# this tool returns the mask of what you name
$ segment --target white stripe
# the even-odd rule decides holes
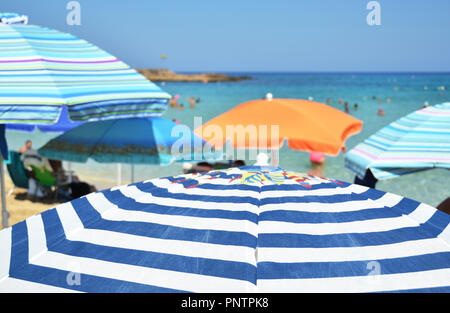
[[[347,222],[331,223],[297,223],[281,221],[259,221],[260,233],[291,233],[298,234],[323,235],[353,233],[364,233],[388,231],[408,227],[416,227],[423,223],[427,222],[437,210],[428,205],[421,203],[415,210],[408,215],[404,215],[396,217]]]
[[[36,55],[24,56],[16,57],[10,56],[4,57],[0,57],[0,61],[16,61],[29,60],[33,60],[37,58],[41,59],[42,58],[46,60],[55,61],[106,61],[110,60],[112,61],[116,60],[116,58],[110,55],[105,56],[101,57],[94,57],[80,58],[76,58],[72,57],[73,55],[74,54],[69,54],[70,57],[47,57],[40,55]]]
[[[187,273],[136,266],[79,257],[70,256],[53,252],[47,252],[34,261],[35,265],[43,266],[81,274],[81,285],[83,282],[83,274],[96,276],[149,285],[180,290],[196,292],[247,292],[254,291],[255,286],[247,281]]]
[[[134,186],[124,186],[119,188],[120,192],[125,196],[135,200],[140,203],[144,203],[161,205],[173,207],[189,208],[193,208],[211,210],[216,210],[243,211],[248,211],[257,214],[258,212],[258,207],[252,204],[248,203],[219,202],[208,202],[196,200],[195,201],[191,200],[171,199],[172,198],[158,197],[154,196],[147,192],[147,193],[141,191]]]
[[[306,212],[348,212],[366,209],[389,207],[395,206],[397,204],[404,198],[397,195],[387,193],[380,198],[376,200],[367,199],[365,200],[350,201],[334,203],[321,203],[317,202],[297,203],[277,203],[261,205],[260,208],[261,212],[277,210],[290,210]]]
[[[72,290],[43,284],[8,277],[4,280],[0,281],[0,293],[79,293],[79,291]]]
[[[430,206],[423,203],[421,203],[415,210],[407,216],[416,221],[420,224],[427,222],[436,212],[436,209]]]
[[[198,292],[238,292],[253,291],[256,286],[246,281],[225,278],[207,276],[196,274],[149,268],[140,266],[116,263],[81,257],[77,257],[49,251],[45,252],[31,262],[35,265],[58,269],[81,274],[81,285],[83,282],[83,274],[85,274],[102,277],[174,289]],[[29,250],[36,251],[46,244],[45,233],[43,227],[35,227],[33,233],[29,233],[29,238],[35,239],[29,241]]]
[[[9,276],[10,260],[11,256],[12,236],[12,229],[13,228],[9,227],[0,231],[0,283],[1,283],[3,279]]]
[[[65,236],[69,236],[76,232],[84,229],[84,226],[79,218],[70,202],[67,202],[59,205],[55,208],[61,221],[64,230]]]
[[[438,235],[438,238],[442,240],[450,247],[450,224],[448,224],[446,228]]]
[[[102,81],[102,84],[96,84],[88,85],[90,84],[78,85],[71,85],[59,86],[53,85],[53,81],[46,86],[14,86],[8,85],[0,86],[0,92],[4,93],[3,92],[11,90],[12,91],[22,90],[22,95],[24,90],[26,90],[26,93],[33,93],[34,90],[38,90],[40,92],[53,92],[57,94],[63,90],[65,91],[68,96],[70,96],[70,91],[72,90],[76,91],[80,88],[84,92],[90,89],[95,89],[108,87],[109,88],[120,88],[124,86],[128,88],[133,87],[148,87],[145,81],[133,83],[124,83],[120,81],[116,82],[112,81]]]
[[[396,128],[398,129],[410,131],[412,130],[417,131],[429,132],[431,136],[432,134],[436,132],[442,132],[446,133],[446,132],[450,133],[450,130],[449,130],[442,128],[437,129],[435,128],[430,128],[424,127],[422,126],[427,126],[423,123],[417,124],[423,127],[412,126],[408,127],[397,123],[394,123],[390,125],[395,128],[393,129],[394,133]],[[401,133],[398,135],[401,136]]]
[[[26,219],[28,235],[29,248],[28,255],[29,262],[38,257],[47,251],[47,247],[46,243],[44,226],[42,216],[39,214]]]
[[[43,84],[47,83],[51,84],[56,83],[65,83],[69,84],[75,81],[76,82],[104,82],[127,81],[131,80],[140,82],[141,84],[147,82],[134,74],[126,76],[117,76],[113,74],[113,75],[102,77],[82,76],[62,77],[64,76],[56,77],[48,77],[50,76],[39,77],[31,76],[16,78],[9,76],[4,76],[0,75],[0,82],[7,84],[16,83],[20,83],[26,86],[26,82],[31,84],[38,83]],[[80,83],[79,86],[83,86]],[[50,75],[52,73],[47,73]]]
[[[282,191],[284,190],[276,191],[278,190],[270,191],[262,191],[261,194],[262,198],[272,198],[291,197],[314,196],[330,196],[334,195],[355,194],[360,194],[365,192],[370,188],[354,184],[344,187],[339,188],[339,187],[332,189],[324,188],[326,189],[306,190],[296,190]]]
[[[23,104],[28,105],[35,105],[35,103],[39,102],[41,103],[36,105],[42,105],[42,103],[46,103],[47,105],[51,105],[58,106],[64,103],[64,99],[57,97],[48,98],[46,97],[39,97],[37,96],[30,99],[29,97],[3,97],[2,95],[0,103],[11,103],[11,101],[18,102],[23,102]],[[40,109],[44,110],[47,108],[42,108]]]
[[[108,201],[102,193],[95,193],[87,196],[88,200],[94,208],[108,208],[107,212],[101,209],[99,211],[103,218],[108,220],[117,221],[144,222],[192,229],[213,230],[244,232],[248,232],[256,237],[258,233],[257,224],[254,223],[247,220],[238,220],[215,218],[198,217],[162,214],[146,212],[127,210],[122,209]]]
[[[280,221],[259,221],[259,233],[290,233],[297,234],[320,235],[345,234],[348,233],[364,233],[388,231],[406,227],[416,227],[420,225],[406,216],[401,216],[399,217],[357,221],[337,223],[296,223]]]
[[[419,145],[419,146],[424,144],[424,140],[420,141],[419,139],[416,141],[400,142],[398,138],[392,139],[387,139],[378,135],[374,136],[374,137],[366,140],[372,144],[374,144],[373,140],[375,140],[384,143],[381,147],[389,149],[392,146],[399,147],[404,146],[415,145]],[[450,145],[444,142],[439,142],[439,147],[449,146]],[[364,150],[368,150],[370,146],[363,142],[362,145],[364,145]],[[425,144],[435,145],[436,143],[435,142],[431,142],[429,143],[428,142]],[[413,138],[410,139],[413,140]]]
[[[322,292],[335,292],[339,293],[348,292],[367,292],[390,291],[450,286],[450,269],[435,270],[398,274],[374,275],[351,277],[344,277],[312,279],[291,279],[269,280],[258,280],[258,292],[273,292],[278,293],[287,292],[292,293],[305,292],[309,293]]]
[[[8,77],[12,77],[15,75],[23,76],[24,75],[29,75],[30,78],[35,75],[42,74],[51,74],[55,72],[51,70],[41,69],[42,70],[30,71],[25,70],[21,71],[3,71],[0,73],[0,77],[3,76]],[[88,76],[94,74],[100,74],[99,72],[94,70],[88,71],[90,70],[71,70],[73,71],[67,70],[63,70],[56,72],[59,74],[67,74],[71,75],[76,74],[78,78],[78,75],[82,74]],[[108,74],[112,75],[119,74],[124,74],[126,73],[137,77],[137,72],[132,69],[121,69],[119,70],[104,70],[101,74]],[[138,76],[141,77],[143,76]]]
[[[163,253],[193,257],[201,257],[213,259],[234,261],[239,262],[246,262],[256,266],[253,248],[237,246],[215,244],[155,238],[133,235],[111,231],[100,230],[96,229],[84,229],[78,216],[69,203],[64,207],[60,206],[56,208],[64,229],[67,239],[73,241],[80,241],[105,246]],[[110,211],[106,210],[101,214],[108,215]]]
[[[412,256],[450,251],[450,247],[439,239],[433,238],[403,242],[391,244],[370,246],[348,247],[318,248],[270,248],[258,247],[258,262],[275,262],[279,263],[300,262],[336,262],[353,261],[376,260],[399,258]]]

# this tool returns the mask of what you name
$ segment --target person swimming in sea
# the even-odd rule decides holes
[[[170,107],[174,108],[178,106],[178,103],[176,97],[172,97],[169,104],[170,104]]]
[[[379,108],[377,115],[380,116],[384,116],[385,114],[385,113],[382,108]]]
[[[190,96],[192,97],[189,99],[190,108],[195,108],[195,104],[196,102],[194,96]]]
[[[354,109],[355,111],[358,110],[358,105],[356,102],[354,105]]]
[[[324,173],[325,161],[325,154],[321,152],[317,152],[312,151],[310,154],[311,169],[307,172],[308,175],[322,177]]]

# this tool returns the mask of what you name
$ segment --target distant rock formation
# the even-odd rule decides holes
[[[139,73],[143,74],[146,78],[152,81],[167,81],[190,82],[202,82],[206,83],[211,82],[219,82],[238,81],[252,79],[252,76],[231,76],[224,74],[211,73],[189,74],[179,74],[167,69],[136,69]]]

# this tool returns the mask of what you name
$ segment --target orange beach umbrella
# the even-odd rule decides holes
[[[255,100],[243,103],[205,123],[194,131],[198,135],[207,141],[216,148],[221,148],[227,140],[237,149],[265,148],[272,149],[280,149],[285,139],[291,149],[298,150],[322,152],[329,155],[337,155],[341,149],[345,150],[345,142],[348,137],[361,131],[362,127],[362,121],[328,105],[312,101],[293,99],[272,99],[269,94],[267,99]]]

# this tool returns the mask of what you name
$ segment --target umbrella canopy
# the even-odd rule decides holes
[[[154,179],[90,194],[32,217],[0,232],[0,291],[169,292],[187,291],[200,292],[345,292],[410,291],[450,291],[450,216],[425,204],[370,188],[268,167],[242,167],[205,173]]]
[[[380,180],[432,168],[450,168],[450,103],[444,103],[420,109],[401,118],[380,130],[349,151],[346,155],[346,167],[353,171],[362,179],[367,169],[370,169],[374,176]]]
[[[266,142],[266,147],[270,149],[279,149],[286,138],[289,148],[296,150],[313,151],[321,152],[331,155],[337,155],[344,146],[345,141],[348,137],[361,131],[362,125],[361,121],[341,111],[327,105],[311,101],[291,99],[270,99],[256,100],[243,103],[209,121],[193,132],[217,146],[223,146],[228,138],[235,148],[261,148],[260,142]],[[211,132],[204,131],[210,126],[218,127],[224,135],[222,140],[216,140],[217,131]],[[243,141],[238,140],[244,131],[253,131],[257,136],[254,141],[247,135]],[[242,126],[241,130],[227,136],[227,129],[231,126]],[[279,133],[272,138],[271,125],[279,125]]]
[[[21,131],[28,132],[32,132],[38,129],[44,132],[64,132],[76,127],[82,124],[83,122],[70,121],[69,117],[67,107],[63,105],[60,116],[58,120],[55,124],[44,125],[22,124],[6,124],[6,130]]]
[[[0,124],[40,124],[47,125],[56,123],[60,117],[63,106],[67,106],[70,119],[74,121],[91,121],[120,118],[160,116],[166,109],[171,96],[124,63],[96,46],[72,35],[47,28],[28,24],[28,17],[12,13],[0,13]],[[7,214],[6,205],[2,205],[3,216]],[[3,226],[7,226],[7,218],[2,221]],[[3,169],[0,174],[3,183]],[[3,200],[5,193],[1,191]]]
[[[159,164],[169,164],[175,160],[185,157],[192,161],[195,152],[194,148],[196,144],[203,148],[203,140],[191,132],[187,126],[177,124],[169,120],[158,117],[150,118],[134,118],[110,120],[85,123],[64,133],[50,141],[38,150],[39,154],[48,158],[53,159],[77,162],[85,162],[90,158],[98,162],[105,163]],[[172,153],[173,145],[176,153]],[[183,148],[188,149],[183,152]]]
[[[63,105],[67,106],[70,119],[74,121],[89,121],[118,118],[159,116],[165,111],[170,95],[165,92],[117,58],[89,43],[70,34],[43,27],[32,25],[10,25],[0,23],[0,123],[52,124],[58,121]]]

